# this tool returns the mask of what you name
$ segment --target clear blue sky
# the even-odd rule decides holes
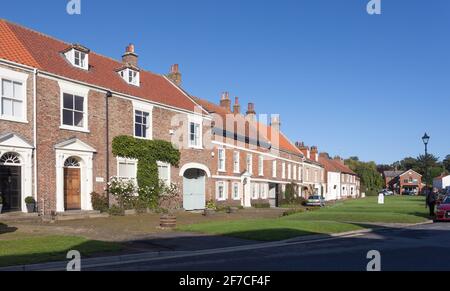
[[[184,86],[191,94],[217,102],[221,92],[227,90],[233,96],[240,96],[242,103],[255,102],[258,113],[280,113],[282,120],[282,129],[293,140],[301,140],[310,145],[318,145],[320,150],[346,157],[356,155],[365,160],[374,160],[381,163],[390,163],[406,156],[417,156],[423,152],[421,137],[426,130],[431,136],[430,151],[441,158],[450,153],[450,0],[382,0],[382,16],[371,16],[366,13],[365,6],[369,0],[294,0],[290,1],[278,0],[176,0],[166,1],[130,0],[124,1],[82,0],[82,16],[70,16],[65,12],[66,0],[36,1],[3,1],[0,16],[70,42],[79,42],[100,53],[119,59],[128,43],[135,43],[142,67],[158,73],[166,73],[171,64],[179,63],[183,74]]]

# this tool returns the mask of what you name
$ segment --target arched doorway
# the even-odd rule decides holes
[[[191,168],[184,171],[183,178],[183,208],[188,211],[204,209],[206,204],[205,191],[205,185],[207,173],[203,169]]]
[[[81,168],[80,159],[76,157],[69,157],[64,163],[64,202],[65,210],[81,210]]]
[[[0,157],[0,194],[3,200],[3,211],[20,211],[22,202],[22,164],[21,159],[19,154],[13,152],[9,152],[4,154]]]

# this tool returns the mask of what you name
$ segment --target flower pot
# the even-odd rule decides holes
[[[28,214],[29,213],[34,213],[35,211],[35,205],[34,203],[32,204],[26,204]]]
[[[164,229],[172,229],[176,227],[176,225],[177,221],[176,216],[172,215],[162,215],[160,218],[160,227]]]

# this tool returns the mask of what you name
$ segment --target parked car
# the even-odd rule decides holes
[[[379,192],[379,194],[383,194],[385,196],[390,196],[394,195],[393,191],[387,190],[388,189],[383,189],[383,190]]]
[[[316,195],[314,196],[310,196],[306,202],[306,206],[317,206],[321,207],[325,206],[325,199],[320,196]]]
[[[436,221],[450,221],[450,196],[446,196],[441,203],[438,203],[435,222]]]

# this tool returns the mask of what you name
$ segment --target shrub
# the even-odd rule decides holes
[[[108,213],[112,216],[124,216],[125,214],[125,213],[124,209],[116,205],[111,206],[108,210]]]
[[[303,213],[307,210],[300,208],[298,209],[293,209],[286,211],[282,214],[283,217],[288,216],[289,216],[300,213]]]
[[[179,199],[179,189],[177,185],[172,183],[173,184],[167,185],[164,181],[160,181],[158,188],[159,190],[159,206],[165,214],[166,213],[171,213],[175,210],[179,208],[178,197]]]
[[[211,201],[208,201],[206,205],[206,209],[213,210],[217,210],[217,206],[213,200],[209,200]]]
[[[30,196],[25,198],[25,203],[28,204],[35,204],[36,202],[34,198]]]
[[[251,206],[258,209],[272,208],[271,207],[270,203],[255,203]]]
[[[120,208],[124,209],[132,205],[132,201],[138,192],[138,190],[134,181],[122,179],[116,177],[110,178],[109,187],[109,191],[111,195],[115,198]]]
[[[108,197],[107,199],[106,195],[102,195],[95,192],[94,192],[92,193],[91,194],[91,199],[92,205],[94,210],[102,212],[107,212],[109,208]]]

